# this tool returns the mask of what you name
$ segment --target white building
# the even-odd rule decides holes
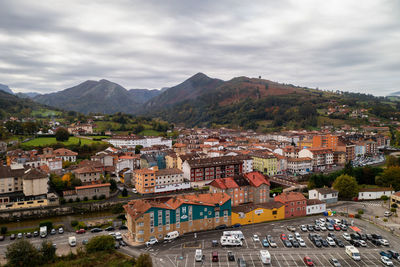
[[[131,156],[125,156],[127,155],[118,157],[118,162],[117,160],[115,168],[117,174],[118,173],[123,170],[125,169],[125,171],[129,169],[130,170],[134,170],[135,164],[135,158]]]
[[[163,169],[156,171],[155,176],[156,174],[156,182],[154,192],[157,193],[172,191],[181,190],[190,188],[190,182],[186,181],[185,180],[183,176],[183,172],[180,170],[176,168],[173,168],[169,169]]]
[[[78,154],[78,153],[72,151],[64,148],[60,148],[53,151],[53,153],[57,158],[61,158],[62,160],[63,161],[76,162],[76,158]]]
[[[312,171],[312,159],[308,157],[304,157],[306,158],[288,158],[287,161],[287,171],[293,174],[299,174],[303,175],[308,173]]]
[[[396,192],[392,189],[394,188],[367,188],[365,189],[360,189],[358,195],[358,200],[372,200],[379,199],[383,196],[387,196],[389,199],[391,195],[395,193]]]
[[[307,157],[312,159],[312,165],[314,170],[319,171],[324,170],[328,168],[330,168],[334,161],[333,157],[333,153],[331,149],[323,148],[305,148],[307,149],[302,149],[298,154],[298,158],[303,158]]]
[[[309,199],[307,200],[306,215],[320,214],[326,211],[326,203],[323,202],[317,199]]]
[[[338,191],[330,188],[317,188],[315,189],[309,190],[309,199],[317,199],[326,203],[336,203],[338,200]]]
[[[245,155],[241,156],[237,156],[239,159],[243,161],[242,168],[242,172],[244,173],[248,173],[253,172],[253,158],[249,156]]]
[[[22,175],[23,181],[23,192],[25,196],[33,196],[44,195],[48,193],[48,182],[49,180],[47,174],[45,174],[41,172],[36,169],[27,169],[29,170],[25,171],[23,177]]]
[[[134,148],[138,145],[140,145],[144,147],[150,147],[156,145],[164,145],[168,147],[168,148],[172,148],[172,140],[163,138],[161,137],[143,137],[143,138],[135,136],[115,136],[111,138],[106,141],[116,147],[123,147]]]

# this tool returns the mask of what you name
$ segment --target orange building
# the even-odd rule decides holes
[[[312,145],[313,148],[329,148],[335,151],[338,144],[338,136],[336,136],[329,134],[325,134],[327,135],[319,135],[313,136]]]
[[[135,187],[138,192],[138,193],[143,194],[154,193],[155,189],[156,179],[155,173],[156,171],[153,166],[153,169],[143,169],[135,170],[135,178],[136,182]]]

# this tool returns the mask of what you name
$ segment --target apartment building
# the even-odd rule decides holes
[[[155,173],[155,169],[151,168],[147,169],[143,169],[135,170],[135,187],[139,194],[148,194],[153,193],[155,192],[156,178]]]
[[[299,157],[301,158],[305,158],[307,157],[312,159],[312,166],[314,171],[319,171],[324,170],[331,167],[333,163],[333,153],[331,149],[323,148],[307,148],[309,149],[304,149],[299,152]]]
[[[94,182],[98,182],[103,172],[101,169],[95,168],[91,166],[84,166],[86,167],[81,167],[76,169],[72,171],[75,175],[76,178],[81,180],[83,184],[93,183]]]
[[[312,171],[312,159],[308,157],[304,157],[306,158],[288,158],[287,161],[287,171],[292,174],[298,174],[303,175],[308,173]]]
[[[230,197],[224,193],[208,193],[206,194],[200,194],[180,195],[168,198],[152,199],[139,199],[130,201],[124,208],[126,213],[127,223],[129,238],[136,242],[143,243],[154,237],[160,240],[168,233],[173,231],[177,231],[182,235],[186,233],[205,230],[211,230],[220,225],[231,226],[231,204]]]
[[[306,216],[306,210],[307,204],[306,202],[307,200],[302,193],[296,192],[285,192],[275,196],[275,201],[282,202],[285,206],[285,218],[289,218],[296,217]]]
[[[253,159],[253,169],[262,173],[266,175],[271,176],[276,175],[277,173],[278,167],[277,169],[278,162],[277,157],[272,154],[273,153],[266,152],[263,152],[259,153],[254,153],[250,155]]]
[[[164,145],[168,147],[168,148],[172,148],[172,140],[163,138],[161,137],[142,137],[131,135],[127,136],[114,136],[106,141],[116,147],[119,147],[134,148],[139,145],[140,145],[145,148],[154,146],[155,145]]]
[[[172,168],[170,169],[163,169],[155,171],[156,181],[154,191],[155,193],[159,193],[176,191],[188,189],[190,188],[190,183],[189,181],[184,179],[182,171],[176,168]]]

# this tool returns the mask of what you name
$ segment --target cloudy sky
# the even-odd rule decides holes
[[[400,0],[309,0],[293,1],[279,0],[243,1],[187,0],[177,1],[167,0],[151,1],[118,0],[106,1],[61,1],[1,0],[0,5],[0,83],[7,84],[15,91],[35,91],[43,93],[58,91],[75,85],[89,79],[99,80],[104,78],[118,83],[126,88],[158,88],[176,85],[197,72],[202,72],[211,77],[227,80],[237,76],[261,77],[275,81],[325,89],[336,89],[384,95],[394,91],[400,91]]]

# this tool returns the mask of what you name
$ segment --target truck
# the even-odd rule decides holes
[[[47,226],[41,226],[40,229],[40,236],[41,238],[45,238],[47,235]]]
[[[68,242],[71,247],[75,247],[76,245],[76,237],[75,236],[71,236],[68,238]]]
[[[350,256],[353,260],[358,261],[362,260],[361,259],[360,253],[359,253],[358,249],[353,246],[346,246],[345,249],[346,254]]]
[[[173,231],[168,233],[167,233],[165,237],[164,236],[164,241],[171,241],[179,237],[179,232],[177,231]]]
[[[223,236],[234,236],[241,240],[244,240],[244,236],[242,232],[243,231],[223,231]]]
[[[221,246],[242,246],[243,244],[241,240],[238,237],[234,236],[221,236],[220,241]]]

